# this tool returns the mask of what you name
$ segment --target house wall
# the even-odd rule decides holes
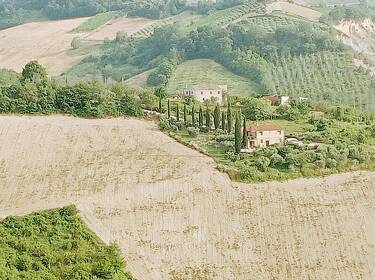
[[[215,98],[220,104],[222,101],[222,90],[194,90],[194,95],[197,100],[201,102],[208,100],[210,101],[212,97]]]
[[[250,141],[254,141],[254,146],[257,147],[267,147],[267,141],[269,141],[269,146],[274,145],[283,145],[284,143],[285,138],[284,131],[282,130],[280,131],[270,131],[256,132],[253,136],[254,139],[249,139],[248,142],[248,148],[250,148]]]

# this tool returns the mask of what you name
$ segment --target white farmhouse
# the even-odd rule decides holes
[[[197,101],[201,102],[210,101],[214,101],[220,104],[222,104],[223,100],[223,95],[227,90],[227,86],[225,85],[193,85],[186,85],[184,89],[183,90],[183,96],[190,96],[194,97]]]

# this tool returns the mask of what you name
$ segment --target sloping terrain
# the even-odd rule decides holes
[[[345,44],[352,48],[357,52],[361,53],[367,57],[375,65],[375,23],[371,19],[367,19],[361,22],[349,21],[343,21],[337,25],[335,27],[338,32],[337,37]]]
[[[169,81],[167,88],[168,93],[180,93],[186,84],[196,85],[199,84],[213,84],[228,85],[228,93],[232,95],[251,95],[256,89],[257,85],[247,79],[237,75],[231,72],[221,65],[210,59],[196,59],[194,60],[188,60],[177,67]]]
[[[153,123],[134,119],[86,120],[60,116],[40,117],[1,116],[0,121],[0,183],[2,191],[0,198],[0,218],[73,203],[77,206],[88,225],[106,242],[117,241],[127,261],[130,272],[138,279],[301,279],[375,279],[375,202],[374,173],[342,174],[326,178],[254,185],[231,183],[227,176],[217,171],[213,160],[177,143],[159,131]]]
[[[79,57],[68,56],[65,51],[71,48],[71,41],[76,35],[69,32],[87,19],[85,18],[79,18],[66,20],[38,22],[29,23],[0,31],[0,68],[9,68],[17,71],[21,71],[23,66],[30,61],[36,59],[46,66],[48,70],[52,75],[60,73],[65,69],[69,67],[79,60]]]
[[[270,3],[266,6],[266,9],[268,13],[272,13],[274,11],[281,11],[290,14],[300,16],[312,21],[319,21],[319,19],[321,15],[321,13],[317,11],[301,5],[284,1],[278,1]]]

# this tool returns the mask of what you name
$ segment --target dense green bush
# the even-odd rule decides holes
[[[75,207],[67,207],[59,209],[50,210],[32,214],[22,217],[8,217],[0,222],[0,279],[58,279],[62,280],[81,279],[133,279],[131,275],[125,272],[125,263],[118,248],[114,245],[107,246],[86,227],[78,216]]]

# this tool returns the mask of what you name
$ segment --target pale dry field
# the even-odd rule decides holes
[[[76,35],[69,32],[88,18],[73,19],[54,21],[33,22],[0,31],[0,68],[6,68],[15,70],[20,72],[26,63],[32,60],[37,60],[43,64],[51,75],[55,75],[59,74],[77,62],[81,58],[70,56],[65,52],[71,48],[71,41]]]
[[[20,215],[42,209],[56,207],[74,203],[89,226],[106,242],[114,241],[118,243],[128,263],[129,270],[139,279],[241,279],[245,280],[292,279],[375,279],[375,174],[366,172],[333,176],[321,179],[304,179],[287,182],[250,185],[231,183],[227,176],[217,171],[213,160],[176,142],[160,132],[152,122],[132,119],[87,120],[60,116],[38,117],[0,116],[0,218],[10,215]]]
[[[301,5],[284,1],[275,1],[277,2],[272,2],[268,4],[267,3],[266,10],[268,13],[272,13],[274,11],[280,11],[294,15],[300,16],[312,21],[319,21],[320,16],[321,18],[321,13],[317,11]]]
[[[134,18],[121,17],[114,19],[85,36],[83,37],[87,40],[97,40],[102,41],[107,38],[112,40],[116,38],[117,31],[125,32],[128,36],[130,36],[142,29],[147,27],[160,21],[161,20],[154,20],[143,18]]]

